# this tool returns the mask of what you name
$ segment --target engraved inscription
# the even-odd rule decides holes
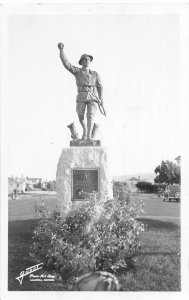
[[[94,193],[98,193],[99,191],[99,170],[97,169],[76,169],[72,170],[72,200],[87,200],[89,194]]]

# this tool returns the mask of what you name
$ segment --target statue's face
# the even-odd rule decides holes
[[[84,67],[88,67],[89,66],[91,61],[90,58],[91,57],[86,56],[88,57],[83,58],[81,63],[82,63],[83,68]]]

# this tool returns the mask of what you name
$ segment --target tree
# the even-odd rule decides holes
[[[39,183],[33,185],[35,189],[36,188],[41,189],[41,181],[37,182]]]
[[[150,182],[143,181],[139,181],[136,185],[136,186],[141,192],[152,193],[156,193],[158,189],[158,185],[157,184],[153,184]]]
[[[158,165],[154,171],[157,175],[154,180],[155,183],[163,183],[172,184],[177,183],[175,184],[180,184],[180,167],[175,164],[174,162],[166,160],[167,161],[162,161],[160,165]]]
[[[47,184],[47,189],[51,191],[55,190],[56,182],[57,181],[52,180],[54,181],[48,181]]]

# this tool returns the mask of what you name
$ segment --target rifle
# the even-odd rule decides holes
[[[99,109],[101,113],[105,116],[107,116],[104,106],[102,102],[100,104],[100,99],[98,99],[98,103],[97,101]]]

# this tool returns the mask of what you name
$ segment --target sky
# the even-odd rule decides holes
[[[129,14],[122,12],[113,14],[109,13],[91,13],[87,11],[82,14],[74,14],[71,10],[69,14],[45,15],[17,15],[9,16],[8,37],[8,169],[8,175],[18,176],[41,177],[45,180],[56,179],[56,169],[62,149],[69,146],[70,134],[67,125],[74,122],[81,137],[81,129],[75,108],[77,90],[74,76],[64,69],[59,57],[58,42],[64,43],[66,56],[72,64],[76,66],[82,53],[91,54],[94,58],[90,68],[98,72],[101,78],[104,90],[104,103],[107,113],[107,117],[102,116],[98,111],[94,121],[100,124],[100,130],[98,138],[102,140],[102,146],[106,148],[108,153],[108,161],[112,176],[142,172],[153,172],[156,166],[163,160],[174,160],[180,153],[180,48],[179,20],[176,14]]]

